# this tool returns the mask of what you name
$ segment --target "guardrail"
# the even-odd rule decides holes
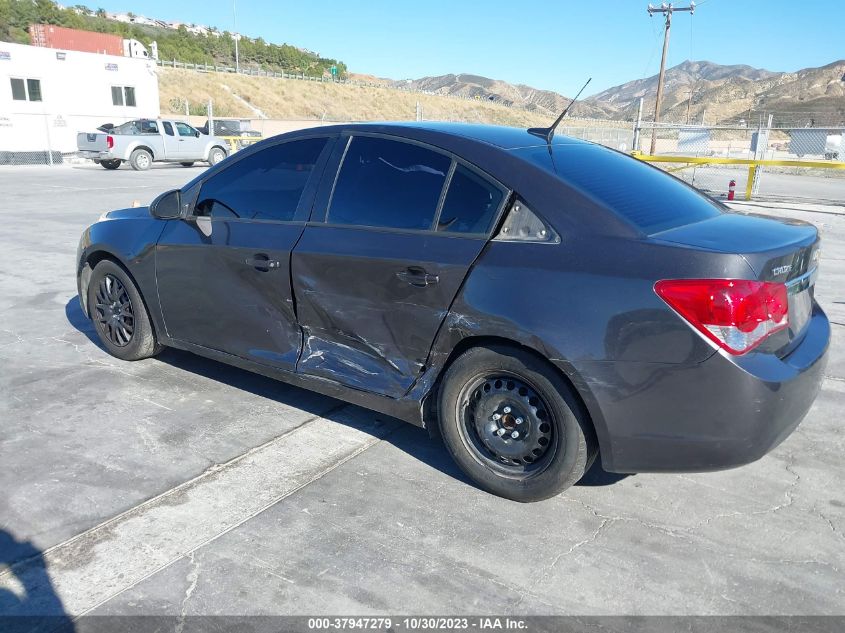
[[[531,107],[516,103],[510,103],[496,99],[492,100],[434,91],[417,89],[399,85],[364,81],[346,78],[307,75],[302,73],[290,73],[251,68],[244,66],[237,68],[213,64],[182,62],[178,60],[159,59],[154,61],[158,66],[197,71],[236,74],[249,76],[287,79],[311,82],[349,85],[360,87],[379,88],[408,93],[449,98],[481,104],[492,104],[528,112],[545,111],[552,119],[560,112],[543,106]],[[632,121],[568,116],[567,121],[587,125],[593,123],[601,127],[631,130]]]
[[[668,171],[676,171],[702,165],[739,165],[748,166],[748,175],[745,192],[745,200],[751,200],[754,190],[755,178],[760,167],[773,166],[811,168],[845,170],[845,162],[841,161],[817,160],[797,160],[785,159],[781,160],[771,159],[751,159],[687,156],[663,155],[651,155],[635,151],[630,154],[640,160],[647,162],[681,164],[681,166]]]

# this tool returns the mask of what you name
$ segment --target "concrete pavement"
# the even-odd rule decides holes
[[[104,211],[151,197],[194,176],[199,168],[159,167],[146,173],[85,167],[0,169],[0,289],[0,583],[0,614],[172,615],[255,614],[844,614],[845,592],[842,582],[845,519],[843,413],[845,398],[845,214],[836,206],[744,205],[742,209],[808,219],[819,226],[824,239],[817,295],[835,325],[831,356],[821,396],[800,428],[770,455],[748,467],[714,474],[613,476],[595,467],[582,483],[561,496],[539,504],[519,505],[481,492],[465,480],[440,446],[422,431],[361,409],[183,353],[169,350],[156,359],[126,364],[103,353],[77,306],[73,262],[78,234]]]

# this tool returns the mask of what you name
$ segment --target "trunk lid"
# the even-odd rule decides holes
[[[812,311],[819,253],[819,238],[817,229],[811,224],[803,221],[752,214],[725,213],[714,218],[668,230],[651,236],[656,241],[723,253],[735,253],[744,257],[754,274],[749,276],[762,281],[782,282],[787,285],[789,301],[789,327],[773,335],[758,348],[783,357],[799,344],[805,333]]]

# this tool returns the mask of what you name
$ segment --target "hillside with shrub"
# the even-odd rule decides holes
[[[107,19],[102,9],[93,10],[83,5],[76,5],[71,8],[62,8],[51,0],[0,0],[0,41],[30,44],[28,29],[30,24],[49,24],[78,29],[119,35],[124,38],[140,40],[147,48],[153,40],[158,43],[159,55],[162,59],[176,59],[182,62],[231,66],[235,65],[234,41],[230,32],[213,30],[207,35],[190,33],[185,26],[175,29],[119,22]],[[323,58],[318,55],[287,44],[268,43],[261,38],[254,39],[241,36],[239,43],[239,60],[242,67],[315,76],[322,76],[329,73],[332,66],[336,66],[341,77],[345,76],[347,71],[345,64],[339,60]]]

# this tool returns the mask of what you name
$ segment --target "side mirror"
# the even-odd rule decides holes
[[[179,189],[164,192],[154,200],[150,206],[150,212],[153,217],[160,219],[176,219],[181,217],[181,194]]]
[[[195,132],[195,137],[199,138],[200,137],[200,133],[197,129]]]

